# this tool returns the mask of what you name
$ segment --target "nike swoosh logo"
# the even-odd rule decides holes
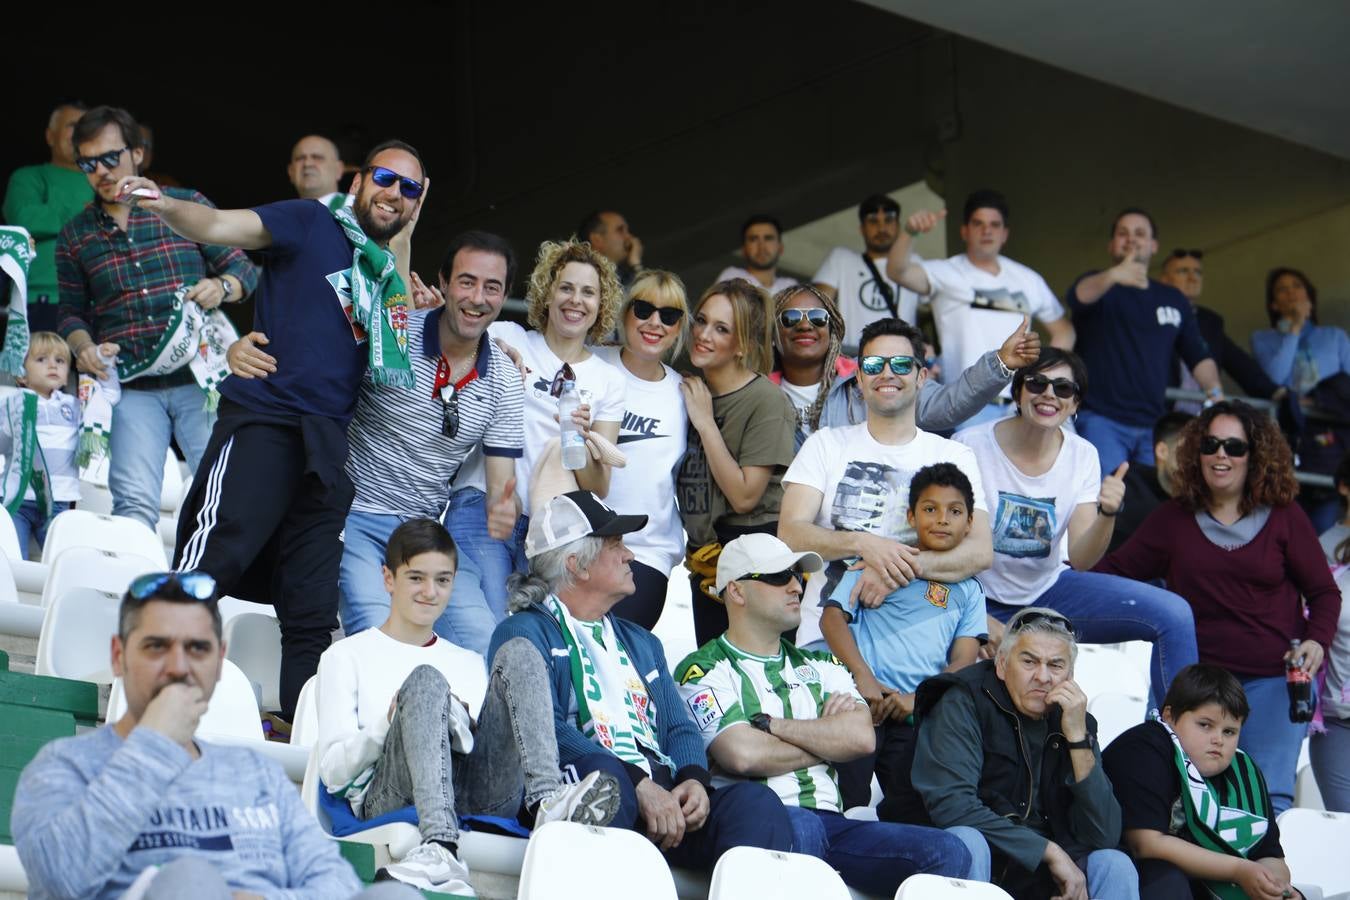
[[[666,435],[652,434],[634,434],[622,435],[618,436],[618,443],[622,444],[630,442],[667,437]]]

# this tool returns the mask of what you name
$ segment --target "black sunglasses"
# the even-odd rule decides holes
[[[371,180],[379,187],[386,188],[398,181],[400,193],[406,198],[415,200],[422,195],[424,188],[422,182],[403,176],[392,170],[379,166],[371,166],[365,170],[371,174]]]
[[[639,299],[633,299],[630,308],[637,321],[647,321],[653,313],[657,313],[662,324],[668,327],[675,326],[682,318],[685,312],[678,307],[658,307],[647,301]]]
[[[860,358],[859,363],[860,369],[869,376],[875,376],[880,374],[888,363],[893,374],[904,376],[908,374],[920,363],[914,356],[900,355],[888,357],[877,355],[868,355]]]
[[[555,398],[561,397],[564,382],[575,382],[575,374],[568,363],[564,362],[553,378],[550,387],[550,394]]]
[[[779,587],[784,586],[794,579],[804,585],[808,578],[808,573],[790,569],[772,573],[752,573],[742,576],[742,580],[756,580],[768,585]]]
[[[1045,612],[1036,611],[1026,613],[1016,618],[1016,622],[1008,626],[1008,634],[1016,633],[1037,622],[1047,621],[1062,626],[1064,630],[1071,635],[1075,633],[1072,623],[1069,618],[1059,613],[1051,611]]]
[[[460,419],[458,407],[458,394],[453,385],[447,385],[441,390],[442,410],[442,433],[444,437],[451,439],[456,438],[460,424]]]
[[[1057,378],[1052,380],[1040,375],[1030,375],[1022,382],[1025,387],[1032,395],[1039,395],[1045,392],[1047,388],[1053,388],[1054,395],[1061,399],[1068,399],[1079,395],[1080,389],[1078,384],[1069,379],[1063,378]]]
[[[1200,442],[1199,448],[1202,455],[1214,455],[1222,447],[1228,457],[1235,458],[1241,458],[1247,456],[1250,446],[1247,441],[1237,438],[1229,438],[1223,439],[1206,435]]]
[[[204,572],[194,570],[183,572],[171,571],[145,574],[138,577],[130,583],[127,593],[132,600],[142,602],[167,594],[180,595],[185,598],[205,602],[210,602],[216,600],[216,583],[213,577]]]
[[[782,311],[779,315],[779,323],[786,329],[794,328],[802,322],[803,318],[812,326],[818,328],[824,328],[828,326],[830,321],[830,313],[824,308],[789,308]]]
[[[110,171],[117,165],[123,153],[130,149],[125,146],[119,149],[94,156],[78,156],[75,161],[78,168],[88,174],[94,173],[100,163]]]
[[[1177,248],[1171,251],[1169,259],[1177,259],[1191,257],[1198,259],[1203,259],[1204,253],[1201,249],[1191,249]]]

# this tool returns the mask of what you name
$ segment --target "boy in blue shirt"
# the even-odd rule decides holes
[[[851,595],[861,572],[850,568],[832,586],[830,571],[823,591],[821,628],[832,652],[847,666],[871,711],[878,730],[875,769],[884,796],[877,814],[884,821],[924,821],[922,812],[908,809],[914,798],[909,776],[914,740],[914,691],[922,680],[943,671],[955,671],[974,662],[986,630],[985,595],[974,576],[952,584],[918,578],[890,593],[879,606],[854,605]],[[974,497],[970,479],[953,463],[938,463],[921,468],[910,482],[908,518],[921,550],[944,551],[957,547],[970,531]]]

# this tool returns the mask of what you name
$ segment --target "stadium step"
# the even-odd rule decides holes
[[[5,703],[71,713],[79,726],[97,727],[99,708],[98,686],[91,682],[5,671],[0,668],[0,703]]]
[[[45,744],[53,739],[75,735],[75,717],[71,712],[40,708],[9,703],[0,703],[0,843],[13,844],[10,823],[15,789],[21,771]]]

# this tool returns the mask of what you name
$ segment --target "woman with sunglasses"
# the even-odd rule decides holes
[[[1197,660],[1195,625],[1187,603],[1173,593],[1148,584],[1089,571],[1104,555],[1125,497],[1125,463],[1103,480],[1095,447],[1063,426],[1078,410],[1087,382],[1086,367],[1076,354],[1047,346],[1034,364],[1015,373],[1012,383],[1014,415],[959,432],[954,439],[972,448],[978,461],[993,531],[994,563],[980,578],[986,592],[989,615],[1004,623],[1027,605],[1055,609],[1074,620],[1082,642],[1102,643],[1144,640],[1154,644],[1150,666],[1152,702],[1157,707],[1176,672]]]
[[[524,511],[507,541],[496,540],[487,533],[484,455],[480,449],[470,456],[457,474],[445,522],[460,549],[478,566],[489,605],[501,620],[506,614],[506,577],[525,568],[524,543],[532,500],[530,487],[534,471],[544,453],[559,436],[558,399],[564,381],[573,381],[583,403],[573,417],[591,448],[597,435],[611,448],[617,438],[625,402],[626,384],[621,372],[592,353],[588,345],[612,331],[623,294],[612,262],[585,243],[571,241],[541,243],[526,295],[529,332],[516,323],[497,321],[489,325],[489,335],[515,349],[527,371],[524,381],[524,452],[515,462],[515,491]],[[611,467],[592,451],[584,468],[573,472],[578,486],[603,498],[608,492]]]
[[[796,444],[798,448],[816,429],[857,424],[866,420],[866,407],[857,384],[857,361],[841,353],[846,328],[836,302],[814,286],[801,284],[780,291],[774,298],[774,341],[778,365],[769,377],[784,391],[797,413]],[[921,388],[917,402],[917,424],[925,431],[948,431],[982,410],[1003,389],[1014,370],[1036,359],[1041,344],[1037,331],[1022,326],[996,351],[990,351],[948,385],[929,378]]]
[[[700,646],[727,629],[726,612],[711,592],[720,546],[748,532],[775,534],[782,495],[781,477],[795,454],[795,413],[786,397],[764,374],[771,360],[768,330],[769,299],[763,289],[738,279],[716,283],[702,295],[694,311],[689,358],[703,376],[688,376],[680,383],[690,424],[688,450],[677,476],[677,496],[688,541],[686,566],[690,569],[696,640]]]
[[[1308,517],[1294,501],[1297,490],[1290,449],[1273,420],[1240,401],[1224,401],[1207,408],[1184,428],[1179,445],[1173,497],[1153,511],[1127,543],[1100,563],[1097,570],[1141,580],[1163,579],[1193,607],[1201,662],[1225,667],[1241,680],[1252,710],[1240,734],[1239,746],[1253,757],[1266,779],[1276,815],[1292,805],[1297,758],[1308,724],[1291,722],[1285,684],[1286,663],[1292,663],[1315,677],[1336,632],[1341,600]]]
[[[620,345],[596,348],[595,354],[621,371],[627,383],[627,401],[620,435],[628,465],[611,472],[608,504],[616,509],[645,511],[649,522],[642,531],[625,536],[624,543],[635,556],[630,565],[637,590],[614,608],[616,614],[651,631],[663,611],[670,573],[684,556],[681,520],[673,502],[675,473],[686,450],[688,422],[678,373],[664,361],[680,351],[684,342],[687,301],[683,283],[675,274],[660,270],[645,270],[634,279],[619,319]]]

